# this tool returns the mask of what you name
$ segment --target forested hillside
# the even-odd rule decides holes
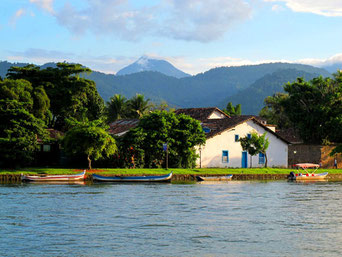
[[[198,74],[194,76],[178,79],[174,77],[167,76],[158,72],[147,71],[120,76],[110,75],[94,71],[90,74],[84,74],[85,77],[96,82],[97,88],[102,98],[106,101],[115,94],[121,94],[129,98],[139,93],[155,102],[159,102],[163,100],[175,107],[204,107],[213,106],[224,107],[229,99],[234,99],[234,103],[238,103],[237,99],[245,100],[243,96],[250,91],[248,103],[242,102],[242,109],[243,113],[257,113],[263,100],[264,96],[272,95],[277,89],[281,90],[281,85],[288,81],[292,81],[298,76],[304,76],[309,79],[315,76],[321,75],[325,77],[331,75],[326,70],[307,65],[283,63],[271,63],[266,64],[232,67],[223,67],[212,69],[206,72]],[[6,62],[0,62],[0,76],[4,77],[7,69],[13,64]],[[43,65],[43,67],[56,65],[52,63]],[[243,91],[251,86],[251,90]],[[14,65],[22,66],[25,64],[15,64]],[[250,108],[246,109],[247,104]]]

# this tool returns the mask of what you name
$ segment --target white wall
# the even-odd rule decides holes
[[[238,134],[240,138],[255,131],[260,135],[267,131],[266,137],[269,138],[270,143],[267,151],[268,163],[268,167],[288,167],[288,145],[283,141],[278,138],[253,121],[250,120],[237,126],[233,129],[226,131],[219,135],[214,136],[213,138],[207,139],[205,146],[202,146],[201,157],[197,159],[197,164],[199,167],[201,162],[201,168],[208,167],[242,167],[242,150],[240,142],[235,142],[235,134]],[[259,164],[259,156],[258,154],[252,157],[252,163],[253,167],[263,167],[265,164]],[[222,161],[222,150],[229,150],[229,163],[223,163]],[[248,167],[250,167],[250,155],[248,155]],[[199,151],[197,148],[197,152],[199,155]]]

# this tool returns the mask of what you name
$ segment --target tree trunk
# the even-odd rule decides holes
[[[250,168],[252,168],[252,157],[254,156],[250,155]]]
[[[91,160],[89,155],[87,156],[88,162],[88,169],[91,170],[92,169],[91,164]]]
[[[268,161],[266,152],[264,153],[265,157],[265,168],[267,168]]]

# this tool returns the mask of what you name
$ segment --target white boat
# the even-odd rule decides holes
[[[232,179],[233,175],[228,175],[226,176],[206,176],[208,177],[204,176],[196,176],[197,181],[228,181]]]
[[[298,181],[303,180],[307,181],[310,180],[310,181],[315,180],[322,180],[326,178],[328,174],[328,172],[320,173],[316,174],[315,172],[317,171],[320,166],[321,165],[309,163],[298,163],[300,164],[295,164],[294,166],[301,169],[305,172],[305,174],[292,172],[290,174],[288,177],[289,180],[294,180]],[[314,171],[310,173],[307,169],[312,168],[316,169]]]
[[[22,181],[37,182],[42,182],[61,181],[75,181],[84,180],[86,171],[85,170],[81,173],[72,175],[55,175],[37,176],[25,175],[21,175],[21,179]]]

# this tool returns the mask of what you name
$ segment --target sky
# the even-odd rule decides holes
[[[183,71],[194,75],[216,67],[256,64],[270,62],[288,62],[308,64],[320,67],[342,61],[342,0],[173,0],[0,0],[0,61],[27,62],[41,65],[47,62],[63,61],[83,64],[93,70],[114,74],[121,69],[143,56],[166,60]]]

